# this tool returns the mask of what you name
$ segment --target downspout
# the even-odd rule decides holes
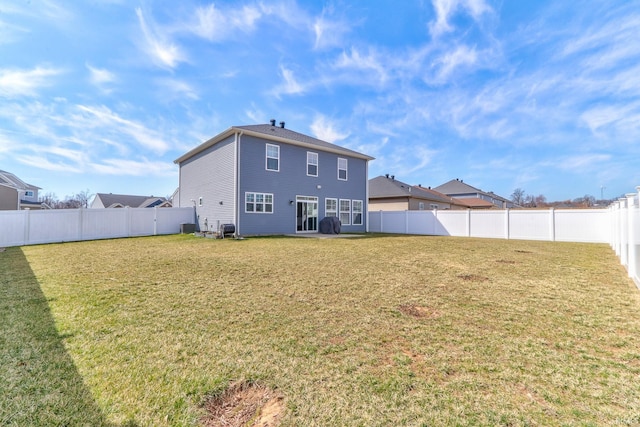
[[[365,215],[366,221],[365,232],[369,233],[369,211],[368,207],[369,197],[369,189],[368,168],[368,160],[366,160],[365,165],[366,188],[365,205]]]
[[[244,132],[240,132],[235,134],[235,157],[234,162],[235,166],[234,171],[234,180],[236,187],[236,196],[234,202],[234,212],[235,218],[236,236],[240,236],[240,207],[242,206],[240,202],[240,159],[240,148],[241,138]]]

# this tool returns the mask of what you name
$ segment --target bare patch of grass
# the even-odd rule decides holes
[[[230,383],[243,378],[282,395],[279,426],[307,425],[376,426],[399,425],[625,425],[640,419],[640,294],[608,246],[602,245],[405,236],[352,239],[199,239],[192,236],[165,236],[10,248],[0,254],[0,341],[3,351],[0,355],[0,425],[199,425],[208,414],[202,403],[207,396],[222,396]],[[495,260],[515,260],[515,267]]]
[[[239,382],[232,385],[219,396],[209,398],[204,405],[207,415],[203,417],[201,421],[204,427],[277,427],[285,409],[283,397],[267,387],[252,383],[244,382]]]
[[[398,308],[403,314],[417,318],[435,318],[440,316],[440,314],[437,310],[423,306],[419,306],[414,304],[401,304]]]

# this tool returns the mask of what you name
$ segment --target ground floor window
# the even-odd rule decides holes
[[[325,201],[325,216],[328,217],[334,217],[338,216],[337,213],[337,199],[333,198],[326,198]]]
[[[352,225],[362,225],[363,209],[363,201],[359,200],[353,200],[352,203]]]
[[[265,193],[245,192],[245,213],[273,213],[273,194],[269,193]]]
[[[339,218],[342,226],[343,225],[350,225],[351,221],[350,222],[351,214],[351,201],[347,199],[340,199],[339,203]]]

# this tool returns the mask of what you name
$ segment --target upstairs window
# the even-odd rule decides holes
[[[341,180],[347,180],[347,170],[348,164],[347,159],[342,158],[338,158],[338,179]]]
[[[34,196],[34,192],[29,190],[28,190],[26,191],[25,192],[25,197],[32,197]]]
[[[266,144],[266,170],[273,171],[279,171],[279,166],[280,148],[278,145]]]
[[[307,152],[307,175],[310,176],[318,176],[318,154],[316,153],[311,152]]]

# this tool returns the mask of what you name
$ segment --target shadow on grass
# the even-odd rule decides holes
[[[110,426],[94,400],[63,344],[63,337],[59,336],[46,299],[21,249],[9,248],[0,252],[0,373],[0,426],[69,426],[73,425]]]

